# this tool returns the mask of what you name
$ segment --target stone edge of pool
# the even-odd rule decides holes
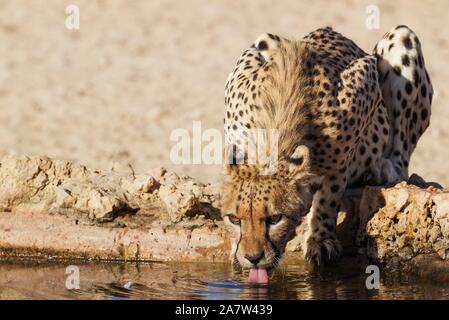
[[[143,174],[136,174],[130,165],[113,164],[108,171],[93,170],[75,163],[42,157],[7,156],[0,159],[0,257],[51,257],[71,259],[134,261],[189,261],[228,262],[231,243],[220,215],[220,186],[201,182],[186,176],[179,176],[162,168],[153,169]],[[409,270],[422,275],[441,275],[437,278],[448,280],[449,262],[449,191],[434,183],[427,183],[417,176],[413,175],[408,181],[389,188],[369,187],[348,190],[339,213],[337,232],[344,246],[355,248],[375,262],[388,267],[399,263],[407,265]],[[288,252],[298,252],[306,226],[301,225],[287,247]],[[299,256],[287,252],[287,256]]]

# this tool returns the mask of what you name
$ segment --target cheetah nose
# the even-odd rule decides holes
[[[257,265],[264,256],[264,252],[263,251],[259,253],[254,255],[250,255],[246,254],[245,257],[248,261],[250,261],[253,265]]]

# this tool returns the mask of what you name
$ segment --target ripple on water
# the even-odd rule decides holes
[[[380,290],[368,290],[365,285],[366,277],[364,265],[357,264],[352,260],[343,260],[336,266],[314,271],[304,265],[290,265],[277,270],[273,275],[268,285],[248,285],[246,281],[247,274],[237,272],[226,264],[176,263],[128,264],[80,264],[80,289],[68,291],[65,286],[66,278],[65,269],[68,264],[29,263],[13,261],[0,262],[0,298],[4,299],[22,297],[29,299],[110,299],[114,300],[129,299],[202,299],[206,300],[225,299],[449,299],[449,286],[445,284],[435,284],[400,272],[396,275],[381,275]]]

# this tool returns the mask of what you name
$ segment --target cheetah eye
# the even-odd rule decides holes
[[[282,220],[283,216],[282,214],[277,214],[275,215],[269,216],[266,220],[269,225],[275,225],[277,224]]]
[[[235,215],[229,214],[228,213],[227,217],[231,223],[235,225],[239,225],[241,224],[241,220],[234,216]]]

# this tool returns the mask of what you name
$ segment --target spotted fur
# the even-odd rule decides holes
[[[317,264],[335,259],[341,254],[341,246],[335,233],[336,219],[341,199],[347,187],[356,184],[391,184],[407,178],[409,160],[418,140],[428,126],[433,92],[431,81],[425,67],[419,40],[412,30],[405,26],[398,26],[386,34],[375,47],[372,56],[366,53],[350,40],[328,27],[316,30],[299,40],[285,39],[273,34],[263,34],[243,53],[229,77],[225,89],[225,116],[224,123],[227,140],[245,158],[245,132],[254,128],[277,129],[279,133],[277,171],[269,175],[261,174],[262,164],[231,164],[227,166],[228,180],[225,185],[223,214],[236,232],[233,256],[243,266],[273,268],[282,256],[287,242],[298,224],[304,222],[309,225],[303,248],[305,258]]]

